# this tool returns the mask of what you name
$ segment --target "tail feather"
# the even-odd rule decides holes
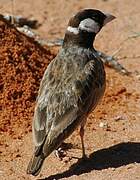
[[[37,156],[34,155],[31,159],[28,165],[27,170],[27,174],[31,174],[35,176],[36,176],[40,173],[41,169],[42,166],[45,158],[41,157],[41,155]]]

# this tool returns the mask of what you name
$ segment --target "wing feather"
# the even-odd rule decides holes
[[[90,111],[91,107],[95,107],[98,101],[102,95],[104,91],[105,74],[104,73],[102,62],[93,60],[88,61],[82,68],[76,69],[75,73],[69,71],[70,67],[67,71],[59,67],[57,70],[57,65],[55,61],[50,65],[44,75],[40,88],[36,106],[33,124],[34,140],[36,146],[40,146],[44,141],[45,137],[48,144],[55,139],[71,124],[79,117],[82,117],[86,113]],[[53,63],[55,63],[55,68],[53,68]],[[64,70],[68,74],[64,74]],[[66,68],[66,66],[63,67]],[[71,70],[74,71],[74,69]]]

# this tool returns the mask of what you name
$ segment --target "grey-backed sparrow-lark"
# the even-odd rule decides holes
[[[41,82],[36,104],[33,121],[33,140],[35,146],[33,156],[30,161],[27,169],[27,173],[34,175],[38,175],[41,169],[42,165],[44,161],[54,150],[58,148],[65,139],[71,135],[76,128],[80,125],[80,135],[82,144],[82,148],[83,156],[85,156],[84,139],[83,141],[84,131],[84,126],[88,115],[96,106],[103,95],[105,90],[105,73],[103,63],[97,55],[96,57],[96,51],[93,46],[93,42],[97,33],[99,32],[104,25],[114,19],[115,17],[109,14],[93,9],[85,9],[80,11],[74,16],[70,20],[65,34],[63,46],[62,47],[57,55],[49,65],[46,70],[43,77]]]

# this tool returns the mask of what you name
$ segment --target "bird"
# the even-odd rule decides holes
[[[34,147],[34,151],[27,168],[27,173],[36,176],[40,173],[44,160],[55,150],[80,126],[79,136],[80,135],[82,147],[82,158],[86,157],[84,142],[84,131],[87,118],[89,113],[94,110],[105,91],[106,83],[106,76],[103,63],[99,56],[97,54],[93,44],[95,37],[105,24],[113,20],[115,16],[96,9],[82,9],[70,18],[65,34],[63,44],[56,57],[50,63],[45,71],[41,81],[36,102],[33,119],[32,127]]]

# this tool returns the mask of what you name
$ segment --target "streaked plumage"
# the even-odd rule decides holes
[[[105,88],[105,73],[102,61],[96,56],[96,52],[93,47],[93,42],[96,34],[102,27],[106,18],[104,14],[97,10],[92,10],[87,9],[79,12],[75,16],[70,19],[67,31],[64,40],[63,46],[56,57],[49,65],[43,76],[40,87],[36,104],[34,116],[33,121],[33,138],[35,146],[35,151],[33,156],[28,166],[27,173],[34,175],[38,175],[41,169],[42,164],[45,158],[50,155],[50,153],[59,147],[64,140],[80,125],[84,127],[84,125],[82,125],[90,111],[95,108],[99,100],[103,95]],[[97,21],[99,27],[90,27],[88,23],[89,22],[93,21],[94,26]],[[89,19],[92,18],[94,19],[90,20],[83,21],[86,19]],[[82,23],[81,27],[79,26],[81,21]],[[84,144],[83,147],[83,154],[84,152]],[[83,140],[83,136],[81,139]]]

